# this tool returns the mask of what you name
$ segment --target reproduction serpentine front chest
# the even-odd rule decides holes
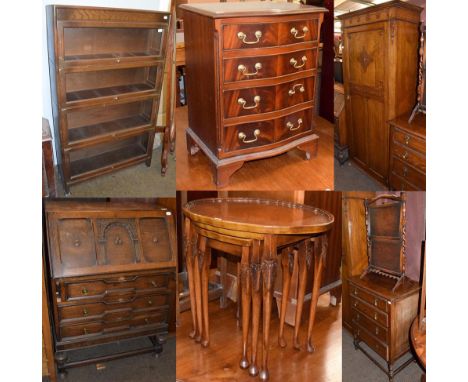
[[[213,163],[216,186],[224,186],[228,184],[230,176],[247,161],[274,156],[297,147],[306,152],[307,159],[316,154],[318,137],[314,132],[313,112],[314,106],[320,29],[326,9],[290,3],[250,2],[246,3],[219,3],[182,5],[184,22],[187,75],[187,96],[189,108],[189,126],[186,131],[188,151],[194,155],[200,148]]]

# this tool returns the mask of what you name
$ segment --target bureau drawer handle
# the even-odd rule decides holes
[[[83,288],[81,292],[83,295],[88,295],[89,291],[88,292],[87,288]]]
[[[410,140],[410,136],[408,134],[407,136],[406,134],[404,143],[407,145],[408,145]]]
[[[405,151],[405,152],[402,156],[403,159],[407,159],[408,157],[408,152]]]
[[[260,135],[260,131],[259,129],[255,129],[253,133],[255,137],[254,139],[246,140],[245,138],[247,137],[245,133],[244,132],[240,132],[238,135],[238,138],[242,140],[243,143],[250,143],[254,142],[258,140],[258,136]]]
[[[296,88],[299,87],[299,91],[302,93],[305,92],[305,89],[303,84],[296,84],[289,90],[288,94],[291,96],[295,94],[296,92]]]
[[[119,99],[119,98],[120,97],[116,96],[112,98],[116,101],[120,100]]]
[[[246,73],[247,69],[245,65],[241,64],[238,67],[238,71],[242,73],[242,75],[247,76],[252,76],[257,75],[262,68],[262,64],[260,63],[256,63],[253,67],[257,70],[254,72],[250,72],[252,73],[247,72]]]
[[[258,30],[255,33],[256,40],[254,41],[246,41],[247,35],[243,32],[238,32],[237,36],[243,43],[248,44],[257,44],[262,36],[262,32]]]
[[[149,324],[150,323],[148,318],[145,318],[144,320],[146,324]]]
[[[309,30],[307,26],[304,26],[302,29],[303,34],[302,35],[298,35],[299,31],[295,28],[293,27],[290,31],[291,35],[292,33],[296,39],[303,39]]]
[[[377,320],[378,318],[378,314],[376,313],[374,313],[374,320]]]
[[[118,56],[115,61],[118,63],[120,63],[121,62],[121,58]]]
[[[153,237],[152,243],[153,242],[155,244],[156,244],[160,241],[159,240],[157,237]]]
[[[85,335],[89,334],[89,332],[87,328],[84,328],[83,331]]]
[[[407,177],[408,173],[408,168],[405,166],[403,169],[403,177]]]
[[[148,301],[148,305],[152,305],[153,303],[151,299],[148,299],[147,303]]]
[[[355,288],[354,293],[354,295],[358,295],[358,292]]]
[[[357,307],[358,306],[358,302],[354,302],[354,307]]]
[[[154,281],[151,281],[151,285],[156,288],[160,288],[163,286],[159,284]]]
[[[86,316],[90,313],[88,311],[87,308],[84,308],[83,311],[83,315]]]
[[[122,239],[118,236],[117,236],[114,241],[114,244],[117,245],[122,245],[123,243]]]
[[[248,102],[243,98],[239,98],[238,100],[238,104],[242,106],[242,108],[246,110],[253,109],[257,108],[261,100],[261,97],[257,95],[257,96],[254,97],[254,102],[255,104],[251,106],[246,106],[244,105]]]
[[[360,319],[360,314],[357,314],[356,318],[358,322]]]
[[[300,117],[297,121],[298,124],[297,124],[296,128],[292,122],[288,122],[286,125],[289,129],[290,131],[299,130],[302,125],[303,121]]]
[[[379,329],[380,328],[376,327],[375,332],[376,336],[377,335],[379,334]]]
[[[79,247],[81,245],[81,241],[78,239],[74,241],[74,245],[75,247]]]
[[[295,58],[291,58],[290,60],[290,64],[295,68],[298,69],[304,67],[307,61],[307,57],[305,56],[303,56],[301,60],[302,60],[302,64],[297,66],[298,62]]]
[[[378,306],[378,301],[376,298],[374,301],[374,305],[377,306]]]

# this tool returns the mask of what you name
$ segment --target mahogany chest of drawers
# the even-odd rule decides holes
[[[316,153],[318,137],[314,132],[313,114],[315,95],[320,28],[326,9],[290,3],[248,2],[238,3],[186,4],[179,6],[183,9],[186,57],[187,95],[189,110],[189,126],[186,131],[188,151],[194,155],[200,148],[212,162],[217,186],[226,186],[231,175],[242,166],[245,161],[273,156],[297,147],[305,151],[308,159]]]
[[[62,174],[66,193],[72,184],[109,172],[143,162],[150,167],[155,132],[164,132],[164,128],[156,126],[161,90],[170,17],[170,13],[107,8],[48,5],[47,10],[48,50],[56,149],[58,162]]]
[[[391,135],[390,144],[390,163],[389,180],[390,188],[396,190],[426,190],[426,114],[418,113],[410,125],[408,122],[409,114],[405,114],[389,122]]]
[[[57,366],[60,371],[77,364],[67,362],[66,350],[140,337],[148,337],[153,344],[140,352],[161,352],[168,326],[174,319],[173,315],[176,259],[174,224],[172,213],[166,209],[153,204],[136,202],[117,203],[53,201],[45,203],[46,216],[50,291]],[[80,364],[93,362],[89,360]]]
[[[359,344],[363,342],[376,353],[386,361],[388,367],[384,369],[378,362],[376,363],[388,376],[391,382],[395,374],[411,362],[412,358],[405,362],[396,369],[394,367],[395,362],[410,350],[409,339],[410,326],[417,313],[420,288],[418,284],[407,279],[393,292],[394,280],[373,274],[369,274],[362,279],[358,275],[349,279],[349,299],[351,306],[352,327],[355,347],[361,349],[371,360],[376,357]]]

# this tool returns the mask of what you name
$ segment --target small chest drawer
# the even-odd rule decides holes
[[[425,140],[415,136],[407,132],[394,128],[393,133],[393,137],[394,141],[402,145],[402,146],[406,146],[421,153],[425,154],[426,150],[426,144]]]
[[[297,80],[285,83],[277,86],[276,101],[277,109],[282,109],[300,104],[306,102],[314,100],[315,88],[315,76],[309,76],[311,77],[304,78]]]
[[[223,25],[223,45],[224,49],[237,49],[256,48],[276,46],[278,41],[278,24],[274,23],[265,23],[263,24],[253,23],[251,24]]]
[[[107,303],[116,302],[123,302],[133,298],[134,294],[140,290],[158,290],[168,288],[170,273],[161,274],[146,276],[133,276],[102,278],[66,283],[65,286],[65,295],[67,300],[79,299],[97,297],[104,298]]]
[[[352,296],[351,299],[352,307],[358,311],[364,314],[372,320],[388,328],[388,315],[379,310],[365,302],[361,300],[357,299]]]
[[[387,301],[377,296],[375,296],[371,293],[364,290],[353,285],[351,287],[351,294],[356,297],[372,305],[378,309],[384,312],[388,312],[388,310]]]
[[[398,158],[408,163],[425,173],[426,169],[425,156],[418,153],[408,148],[395,143],[393,145],[393,150],[392,154]]]
[[[289,22],[279,23],[279,45],[286,45],[298,43],[303,42],[318,42],[318,18],[310,20],[297,20]]]
[[[276,95],[275,86],[270,86],[264,87],[249,88],[225,92],[224,97],[224,114],[226,118],[270,112],[275,110],[275,97]]]
[[[399,177],[392,172],[390,175],[389,181],[391,189],[395,190],[404,191],[416,191],[419,189],[404,179]]]
[[[274,142],[274,120],[266,121],[237,125],[227,126],[225,128],[224,143],[224,149],[226,152],[240,150],[251,148],[259,147],[270,144]]]
[[[312,109],[307,109],[287,116],[277,120],[276,131],[276,135],[275,137],[276,141],[284,140],[299,134],[303,133],[312,129]]]
[[[356,336],[363,341],[373,350],[386,360],[390,359],[389,358],[389,351],[388,346],[383,344],[377,339],[371,335],[364,329],[358,324],[356,324],[354,330]]]
[[[352,308],[352,319],[354,323],[359,325],[359,326],[364,328],[368,331],[374,336],[385,344],[388,344],[388,333],[386,328],[384,328],[373,321],[366,316],[357,311]]]
[[[422,173],[412,168],[402,161],[394,157],[393,162],[393,166],[392,171],[397,175],[415,186],[420,189],[425,189],[425,174]]]

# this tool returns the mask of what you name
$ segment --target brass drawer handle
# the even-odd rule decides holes
[[[117,101],[120,99],[118,98],[120,97],[116,96],[112,98],[115,100],[113,101]]]
[[[247,70],[246,66],[242,64],[241,63],[238,67],[238,71],[241,72],[242,75],[247,76],[252,76],[257,75],[262,68],[262,64],[260,63],[256,63],[253,67],[257,70],[254,72],[246,72]]]
[[[358,322],[360,319],[360,314],[357,314],[356,318]]]
[[[78,239],[77,238],[74,242],[74,246],[77,247],[79,247],[81,245],[81,241]]]
[[[151,299],[148,299],[147,303],[148,301],[148,305],[152,305],[153,303]]]
[[[358,293],[357,289],[354,289],[354,295],[358,295]]]
[[[374,313],[374,320],[377,320],[378,318],[378,314],[376,313]]]
[[[121,61],[121,57],[119,56],[117,56],[115,61],[118,63],[122,62]]]
[[[85,328],[83,329],[84,335],[90,334],[89,333],[89,332],[87,328]]]
[[[293,27],[290,31],[291,35],[292,33],[296,39],[303,39],[309,30],[307,26],[304,26],[302,29],[303,34],[302,35],[298,35],[299,31],[295,28]]]
[[[88,292],[87,288],[83,288],[81,292],[83,295],[88,295],[89,291]]]
[[[146,324],[149,324],[150,323],[148,318],[145,318],[144,320]]]
[[[122,245],[123,243],[122,239],[118,236],[117,236],[114,241],[114,244],[117,245]]]
[[[155,281],[151,281],[151,285],[156,288],[160,288],[161,286],[161,285],[156,283]]]
[[[374,301],[374,305],[377,306],[378,306],[378,301],[376,298]]]
[[[297,66],[298,62],[295,58],[291,58],[290,60],[290,64],[295,68],[298,69],[304,67],[307,61],[307,57],[305,56],[303,56],[301,60],[302,60],[302,64]]]
[[[247,35],[243,32],[238,32],[237,36],[243,43],[248,44],[257,44],[262,36],[262,32],[258,30],[255,33],[256,40],[254,41],[246,41]]]
[[[408,157],[408,152],[404,151],[406,152],[402,155],[402,158],[406,160]]]
[[[251,106],[246,106],[244,105],[248,102],[243,98],[239,98],[238,100],[238,104],[242,106],[243,109],[248,110],[257,108],[261,100],[261,97],[257,95],[257,96],[254,97],[254,102],[255,104]]]
[[[153,242],[155,244],[156,244],[160,241],[159,240],[157,237],[153,237],[152,243]]]
[[[408,173],[408,168],[405,166],[403,169],[403,177],[407,177]]]
[[[289,90],[288,94],[291,96],[295,94],[296,92],[296,88],[299,87],[299,91],[302,93],[305,92],[305,89],[303,84],[296,84]]]
[[[407,145],[408,145],[410,140],[410,136],[408,134],[407,136],[406,134],[404,143]]]
[[[354,307],[357,307],[358,306],[358,302],[354,302]]]
[[[380,328],[376,327],[375,332],[376,336],[377,335],[379,334],[379,329]]]
[[[87,316],[89,313],[86,307],[85,309],[84,307],[83,312],[83,316]]]
[[[246,140],[245,138],[247,137],[245,133],[244,132],[240,132],[238,135],[238,138],[242,140],[243,143],[250,143],[254,142],[258,140],[258,136],[260,135],[260,131],[261,130],[257,129],[253,131],[255,138],[250,140]]]
[[[302,125],[303,121],[300,117],[297,121],[298,124],[297,124],[296,128],[292,122],[288,122],[286,125],[289,129],[291,131],[297,130],[298,128],[299,130]]]

